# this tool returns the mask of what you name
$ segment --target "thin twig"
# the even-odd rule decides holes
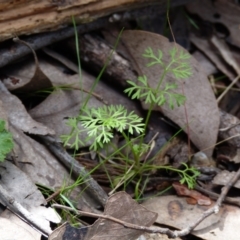
[[[209,149],[216,147],[216,146],[221,144],[222,143],[227,142],[227,141],[237,137],[240,137],[240,134],[236,134],[236,135],[231,136],[228,138],[218,142],[216,144],[212,144],[214,145],[208,147],[201,150],[203,152]]]
[[[60,189],[56,191],[47,198],[45,199],[48,203],[49,202],[59,196],[61,192],[61,189]]]
[[[237,76],[231,83],[224,91],[218,98],[217,101],[218,104],[222,99],[233,86],[235,84],[238,82],[240,76]]]
[[[234,127],[238,125],[240,125],[240,122],[239,122],[235,124],[233,124],[225,128],[220,128],[219,131],[227,131]]]
[[[145,163],[152,152],[152,150],[153,150],[155,146],[155,142],[154,141],[159,134],[159,132],[156,132],[155,134],[150,141],[149,140],[148,146],[150,146],[150,148],[144,159],[144,163]]]
[[[194,189],[204,194],[209,196],[212,199],[218,199],[220,195],[214,192],[208,190],[200,186],[195,186]],[[240,199],[238,198],[226,197],[224,201],[226,203],[232,204],[238,206],[240,206]]]
[[[127,177],[130,171],[131,171],[134,166],[134,164],[131,165],[131,166],[124,175],[119,181],[115,188],[108,193],[109,196],[111,196],[119,187],[125,183],[128,179],[125,178],[126,175]]]
[[[223,202],[228,192],[233,185],[234,187],[234,185],[239,178],[240,176],[240,167],[239,169],[236,173],[228,183],[227,185],[223,187],[220,195],[217,201],[214,206],[203,213],[200,217],[195,223],[191,224],[186,228],[180,231],[175,231],[176,235],[176,237],[180,236],[184,236],[188,234],[206,218],[214,213],[218,213],[219,211],[219,209]]]
[[[69,211],[73,211],[77,214],[90,217],[96,218],[100,218],[112,221],[120,224],[127,228],[129,228],[143,231],[151,233],[161,233],[166,234],[169,236],[174,237],[174,232],[166,228],[158,228],[142,226],[129,223],[116,218],[108,215],[104,215],[86,212],[73,209],[69,207],[57,204],[52,204],[52,208],[53,207],[61,209],[64,209]]]
[[[90,175],[85,169],[85,167],[83,166],[68,154],[64,148],[63,148],[61,143],[57,142],[53,137],[49,136],[40,136],[40,137],[44,143],[45,144],[46,144],[49,149],[66,167],[72,171],[73,175],[77,177],[81,176],[82,177],[84,181],[84,185],[86,186],[86,192],[93,196],[95,198],[104,206],[105,206],[108,197],[106,193],[104,191],[99,185]]]
[[[107,215],[103,215],[85,212],[83,211],[76,211],[76,210],[69,207],[64,206],[56,204],[53,204],[52,207],[64,209],[71,211],[75,211],[78,214],[88,216],[90,217],[101,218],[113,221],[122,225],[127,228],[129,228],[143,231],[151,233],[159,233],[168,235],[168,236],[173,238],[185,236],[188,234],[196,227],[206,218],[214,213],[217,214],[221,205],[225,198],[229,190],[236,182],[239,179],[240,175],[240,168],[238,171],[230,181],[227,185],[222,188],[222,191],[215,205],[206,211],[193,223],[188,226],[184,229],[179,231],[173,231],[167,228],[151,227],[141,226],[122,221],[122,220],[114,218],[114,217]]]

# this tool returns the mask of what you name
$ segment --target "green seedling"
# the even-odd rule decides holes
[[[163,52],[159,49],[156,55],[150,46],[143,52],[143,57],[150,60],[146,67],[151,67],[157,65],[163,69],[156,87],[149,86],[148,79],[146,75],[139,76],[137,82],[128,79],[129,86],[124,92],[132,99],[139,99],[149,105],[149,109],[144,123],[142,118],[138,116],[133,112],[128,113],[124,106],[120,105],[113,105],[94,108],[89,108],[87,104],[91,94],[84,100],[78,116],[69,119],[67,123],[72,129],[69,135],[62,136],[63,144],[68,146],[71,139],[74,142],[69,146],[76,150],[85,145],[91,141],[90,150],[98,151],[109,144],[115,151],[101,161],[101,165],[111,159],[119,159],[115,165],[121,169],[125,169],[123,175],[116,177],[112,182],[111,174],[107,174],[113,189],[122,184],[126,187],[131,182],[136,181],[135,197],[139,198],[147,184],[147,175],[153,170],[158,170],[163,169],[169,171],[173,171],[177,173],[181,176],[181,183],[186,183],[189,188],[193,188],[195,184],[196,178],[200,173],[196,170],[185,165],[183,170],[167,166],[152,166],[153,159],[141,161],[143,154],[150,148],[144,144],[143,140],[151,114],[155,106],[161,106],[167,104],[172,111],[176,107],[183,105],[186,100],[185,96],[176,92],[178,86],[177,81],[191,77],[192,72],[189,61],[190,55],[174,46],[169,52],[170,60],[166,63],[163,59]],[[130,148],[132,154],[124,154],[111,143],[115,132],[117,132],[122,135],[126,142],[125,146]],[[103,73],[110,58],[107,61],[92,87],[90,93],[93,91]],[[173,75],[176,81],[166,82],[166,78],[169,74]],[[132,137],[138,133],[140,140],[137,144]],[[87,132],[87,138],[82,140],[81,133]],[[79,124],[83,127],[80,130]]]
[[[72,138],[76,141],[70,146],[78,149],[79,144],[83,146],[83,141],[77,136],[87,130],[89,138],[85,140],[95,139],[90,148],[96,151],[98,147],[102,148],[104,144],[109,142],[113,135],[112,131],[115,129],[121,133],[126,130],[132,135],[134,129],[138,134],[143,132],[143,126],[146,128],[154,105],[161,106],[167,102],[170,108],[173,109],[175,105],[179,106],[185,103],[186,97],[173,91],[179,86],[175,83],[166,83],[163,89],[161,86],[167,73],[173,73],[176,79],[181,79],[188,78],[191,74],[191,68],[187,61],[190,57],[190,55],[182,51],[178,52],[176,48],[171,49],[169,53],[171,57],[170,63],[166,64],[162,61],[163,53],[158,49],[158,56],[154,55],[153,50],[149,47],[142,56],[153,60],[147,65],[150,67],[158,64],[163,67],[163,72],[160,77],[159,82],[156,88],[149,87],[146,75],[138,78],[139,84],[129,80],[127,81],[131,86],[124,91],[132,99],[144,99],[145,103],[149,103],[150,105],[145,125],[141,123],[142,119],[132,112],[128,114],[126,109],[122,105],[114,106],[113,105],[90,109],[86,107],[82,108],[78,117],[70,118],[67,124],[73,128],[70,134],[62,136],[62,140],[66,145]],[[85,130],[79,130],[78,123],[80,123],[84,126]]]
[[[169,51],[171,58],[170,63],[166,64],[162,61],[163,54],[161,50],[158,50],[158,56],[154,55],[153,51],[150,47],[145,50],[143,57],[148,58],[151,60],[147,65],[149,67],[159,64],[163,69],[162,75],[160,77],[157,87],[153,88],[149,87],[147,77],[146,75],[138,77],[139,84],[134,83],[134,82],[129,80],[127,81],[131,86],[124,91],[130,97],[133,99],[143,99],[147,105],[149,102],[151,105],[155,105],[161,106],[168,101],[168,104],[171,109],[174,109],[175,104],[178,106],[183,105],[186,99],[185,96],[174,92],[173,90],[177,89],[178,85],[175,83],[166,83],[164,88],[161,88],[165,77],[167,73],[173,73],[176,79],[185,79],[191,76],[192,72],[191,73],[191,68],[187,60],[190,58],[190,55],[182,51],[178,54],[175,47]]]
[[[144,125],[141,118],[132,112],[128,113],[126,109],[121,105],[111,105],[97,108],[85,109],[82,110],[82,114],[76,118],[72,118],[68,120],[68,125],[72,127],[73,131],[72,132],[75,136],[75,141],[72,146],[78,148],[79,143],[83,144],[82,140],[78,137],[82,132],[87,131],[88,137],[86,140],[93,139],[93,142],[89,149],[96,151],[101,148],[103,148],[105,144],[110,142],[113,137],[113,130],[117,130],[119,133],[124,134],[125,129],[132,135],[134,131],[139,134],[144,131]],[[67,135],[63,135],[62,139],[66,141],[70,140],[71,136]],[[79,121],[85,129],[81,131],[78,127]]]
[[[12,134],[8,131],[6,129],[5,124],[6,124],[4,120],[0,119],[0,162],[3,162],[6,157],[6,155],[12,151],[13,147],[14,147]]]
[[[180,106],[184,104],[187,98],[184,95],[174,92],[178,87],[177,82],[172,83],[164,82],[165,78],[167,74],[173,74],[176,80],[184,79],[189,78],[192,74],[191,67],[189,63],[190,55],[182,50],[178,51],[176,47],[172,48],[169,53],[171,60],[168,64],[164,63],[162,59],[164,55],[160,49],[158,51],[158,55],[155,55],[151,47],[148,47],[143,55],[143,57],[147,58],[151,61],[146,65],[149,67],[156,65],[160,65],[163,70],[158,82],[156,88],[151,88],[148,84],[147,76],[142,76],[138,77],[138,84],[130,80],[126,81],[132,86],[123,91],[132,99],[139,99],[143,100],[146,104],[150,104],[148,112],[145,123],[145,128],[147,127],[150,116],[153,109],[155,105],[161,106],[167,103],[169,107],[173,110],[175,106]]]

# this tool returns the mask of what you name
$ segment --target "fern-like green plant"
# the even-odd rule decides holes
[[[108,143],[113,137],[113,130],[116,130],[122,134],[125,129],[131,134],[135,132],[139,134],[144,131],[144,125],[142,122],[143,119],[138,116],[133,112],[128,113],[126,109],[121,105],[108,105],[110,106],[105,106],[97,108],[85,109],[82,115],[79,116],[78,119],[81,123],[88,131],[88,137],[95,139],[93,144],[91,146],[92,149],[97,150],[98,146],[103,147],[104,143]]]
[[[122,105],[110,105],[97,108],[87,108],[83,109],[78,117],[69,119],[68,125],[75,129],[71,133],[75,135],[75,141],[73,146],[78,149],[77,144],[84,144],[78,137],[83,131],[87,131],[88,139],[87,137],[86,141],[90,140],[94,141],[90,147],[91,150],[97,151],[97,149],[101,148],[113,138],[113,129],[123,134],[124,131],[126,130],[131,134],[135,133],[140,134],[144,131],[144,125],[142,122],[143,119],[136,115],[133,111],[129,113],[127,111]],[[65,135],[61,138],[66,142],[70,141],[69,135]],[[78,123],[81,123],[85,130],[79,130]]]
[[[0,162],[3,162],[6,157],[7,154],[12,151],[14,145],[13,142],[12,134],[8,131],[6,129],[5,124],[6,124],[4,120],[0,119]]]
[[[76,150],[90,139],[92,143],[89,149],[96,151],[110,142],[114,135],[114,130],[123,135],[126,141],[126,145],[130,148],[134,159],[128,159],[129,155],[124,157],[128,165],[128,169],[133,171],[125,173],[129,176],[118,177],[130,182],[136,175],[140,176],[137,186],[136,192],[139,192],[139,185],[143,176],[142,174],[153,169],[163,169],[177,172],[181,177],[181,183],[186,183],[189,188],[193,188],[197,177],[200,173],[195,168],[189,168],[186,164],[183,170],[167,166],[153,166],[141,161],[140,158],[147,148],[143,142],[143,137],[149,121],[151,113],[155,105],[161,106],[167,104],[172,109],[185,103],[186,99],[184,95],[180,94],[175,91],[178,87],[177,81],[191,77],[192,72],[189,61],[190,55],[182,50],[179,50],[175,47],[169,50],[170,61],[166,63],[163,60],[163,52],[159,49],[155,55],[152,48],[148,47],[142,56],[150,60],[146,67],[151,67],[158,64],[162,69],[162,73],[155,88],[149,87],[148,78],[144,75],[138,77],[138,81],[136,84],[133,80],[128,80],[129,87],[123,91],[132,99],[139,99],[150,105],[144,124],[142,119],[133,112],[128,113],[126,109],[121,105],[113,105],[96,108],[88,108],[86,103],[81,110],[79,116],[69,119],[67,124],[73,129],[70,134],[61,137],[65,145],[69,143],[71,139],[75,139],[71,145]],[[141,134],[142,138],[139,144],[136,144],[128,137],[134,133]],[[176,81],[164,82],[168,74],[172,74]],[[84,139],[80,137],[83,132],[87,133],[88,138]],[[80,130],[79,123],[83,127]],[[115,153],[119,153],[118,149]]]
[[[186,97],[173,91],[178,88],[177,83],[170,83],[166,82],[163,87],[162,87],[166,74],[172,73],[176,80],[181,79],[185,79],[190,77],[192,73],[191,68],[189,62],[190,56],[188,53],[184,53],[183,50],[178,51],[176,47],[173,48],[168,52],[171,57],[171,61],[166,64],[162,61],[163,55],[162,51],[158,49],[158,55],[155,55],[151,47],[148,47],[143,55],[143,57],[150,59],[150,62],[146,65],[149,67],[159,64],[163,69],[163,70],[156,88],[149,87],[147,76],[143,75],[138,77],[138,84],[130,80],[126,81],[131,86],[123,91],[128,94],[131,99],[142,99],[147,104],[151,104],[150,113],[155,104],[161,106],[167,102],[170,108],[174,109],[175,105],[179,106],[184,104]]]

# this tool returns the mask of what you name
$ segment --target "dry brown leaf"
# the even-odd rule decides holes
[[[120,219],[123,221],[138,225],[147,226],[151,226],[157,218],[157,213],[148,211],[145,207],[140,205],[130,197],[127,193],[123,192],[119,192],[109,197],[107,202],[104,214]],[[141,233],[139,230],[129,229],[117,223],[113,222],[109,220],[102,219],[98,219],[93,225],[91,229],[88,233],[87,238],[93,240],[98,240],[102,239],[109,240],[116,240],[120,239],[125,240],[135,240]]]
[[[14,151],[17,157],[16,161],[17,161],[19,168],[27,174],[31,178],[32,182],[41,184],[54,190],[56,190],[62,186],[65,186],[74,182],[71,178],[71,175],[66,169],[49,151],[45,146],[39,143],[23,133],[23,132],[14,127],[10,125],[10,130],[13,135],[14,143],[15,141]],[[81,190],[79,186],[73,190],[71,195],[71,199],[78,200],[77,206],[82,209],[89,211],[89,208],[83,203],[84,193],[79,197]]]
[[[6,162],[0,163],[0,170],[1,178],[0,183],[2,187],[9,192],[11,192],[11,196],[13,197],[26,208],[29,209],[29,208],[39,206],[43,204],[46,204],[46,202],[40,191],[38,190],[36,186],[27,175],[18,168],[12,163],[8,161],[4,161]]]
[[[157,197],[147,200],[143,205],[149,209],[158,213],[158,217],[156,223],[162,224],[173,227],[178,229],[182,229],[186,227],[191,223],[195,222],[200,217],[203,212],[212,207],[214,203],[210,206],[190,205],[186,203],[185,199],[174,196],[160,196],[162,197]],[[200,223],[192,233],[193,234],[201,238],[209,240],[218,240],[235,239],[240,233],[239,225],[240,223],[240,211],[238,207],[224,205],[217,214],[213,214]],[[175,215],[168,211],[172,201],[178,206],[175,211]]]
[[[219,172],[214,178],[212,181],[213,184],[218,185],[224,186],[228,184],[231,179],[236,175],[236,172],[230,172],[226,170],[222,170],[224,171]],[[234,187],[240,189],[240,180],[238,180],[234,185]]]
[[[63,239],[63,235],[64,235],[68,227],[70,226],[71,230],[73,227],[72,227],[66,222],[60,226],[53,231],[49,237],[48,240],[61,240]],[[79,240],[81,240],[84,238],[80,238],[79,236]]]
[[[213,47],[208,40],[200,38],[192,34],[193,35],[190,35],[191,42],[200,50],[215,64],[218,69],[231,79],[234,79],[234,75],[233,72],[228,69],[227,66],[226,62],[216,54],[216,52],[217,50],[213,48]]]
[[[212,75],[216,73],[217,73],[217,69],[214,65],[203,53],[199,51],[195,51],[193,54],[194,57],[199,63],[206,74],[206,76]]]
[[[140,236],[137,240],[172,240],[172,238],[169,238],[167,235],[158,233],[146,233],[142,235],[143,237]],[[182,238],[176,237],[178,238],[174,238],[174,240],[182,240]]]
[[[45,75],[44,70],[39,64],[37,58],[35,63],[34,59],[30,59],[26,61],[22,61],[19,63],[12,65],[1,70],[1,79],[6,87],[11,91],[16,90],[19,92],[24,93],[32,93],[36,91],[38,91],[42,89],[46,89],[52,87],[52,85],[48,77]]]
[[[20,130],[27,133],[45,135],[50,134],[50,135],[54,134],[54,131],[43,125],[44,124],[39,123],[32,119],[19,99],[8,91],[2,82],[0,80],[0,99],[6,112],[7,112],[8,118],[9,123],[10,123]]]
[[[80,107],[82,102],[80,97],[86,98],[87,94],[86,93],[82,93],[78,90],[68,90],[64,91],[60,90],[53,93],[49,96],[40,104],[34,108],[30,112],[31,116],[37,121],[42,123],[55,131],[58,141],[61,141],[60,138],[61,135],[67,135],[71,132],[71,128],[67,124],[68,118],[75,117],[79,114]],[[99,107],[103,104],[96,99],[91,98],[89,102],[89,106]],[[81,134],[81,139],[86,139],[87,135],[86,131]],[[79,129],[84,129],[79,123]],[[92,144],[89,141],[85,144]],[[69,141],[70,145],[73,142]]]
[[[231,146],[235,148],[240,148],[240,119],[233,115],[228,113],[221,110],[220,113],[220,125],[219,138],[222,140],[226,140],[228,139],[227,143]]]
[[[190,189],[185,185],[181,184],[177,182],[176,182],[172,184],[172,185],[176,191],[179,196],[187,196],[197,201],[193,204],[197,204],[202,206],[202,205],[206,206],[211,205],[211,201],[210,198],[209,198],[194,190]]]
[[[54,92],[41,103],[30,111],[31,116],[37,121],[42,123],[52,129],[56,132],[56,137],[60,138],[61,135],[67,134],[71,131],[71,127],[67,126],[66,123],[68,118],[77,116],[79,114],[79,110],[83,101],[82,99],[86,99],[86,97],[91,88],[91,87],[94,82],[95,78],[82,70],[82,87],[85,92],[81,92],[79,89],[79,76],[77,75],[67,76],[58,69],[45,62],[40,64],[46,65],[45,70],[46,75],[51,75],[50,78],[51,81],[54,86],[60,86],[68,84],[70,89],[65,91],[61,90]],[[113,104],[120,104],[126,107],[130,111],[135,111],[139,116],[140,114],[135,105],[132,101],[123,95],[116,91],[112,89],[107,85],[102,82],[99,82],[95,89],[93,94],[88,103],[88,107],[98,107],[102,106],[106,103]],[[85,131],[81,135],[81,139],[85,139],[87,136]],[[71,89],[72,86],[75,89]],[[81,126],[79,123],[79,129]],[[87,143],[90,145],[90,142]]]
[[[35,121],[29,116],[24,107],[18,98],[8,92],[6,88],[0,82],[0,92],[1,90],[0,98],[3,101],[1,113],[6,115],[5,120],[9,119],[9,130],[13,135],[14,143],[14,153],[16,157],[16,161],[21,170],[28,174],[34,183],[40,183],[50,188],[55,189],[65,184],[72,182],[70,174],[67,171],[49,152],[45,147],[24,134],[23,131],[24,131],[36,134],[44,134],[53,133],[53,131],[41,124]],[[11,180],[7,180],[11,189],[24,189],[30,191],[32,188],[26,187],[26,183],[22,180],[19,179],[20,175],[10,169],[6,176],[11,177],[17,181],[15,183]],[[44,201],[42,195],[38,195],[34,199],[34,190],[31,192],[27,192],[23,198],[25,203],[27,203],[28,198],[25,199],[25,196],[31,196],[29,206],[38,208]],[[74,191],[74,199],[77,199],[80,189]],[[21,202],[19,196],[15,196],[17,201]],[[84,207],[80,205],[83,202],[79,199],[79,207]],[[1,168],[0,171],[3,174],[5,168]],[[23,188],[19,186],[20,183],[25,184]],[[42,207],[41,211],[42,213],[46,210]],[[51,222],[55,221],[52,217]],[[21,194],[25,194],[23,190]],[[21,172],[19,169],[17,172]],[[85,210],[89,210],[87,207]],[[42,200],[42,202],[38,201]],[[48,213],[49,217],[50,213]]]
[[[187,9],[193,14],[197,14],[203,19],[219,25],[222,24],[223,28],[225,27],[230,33],[230,36],[227,37],[227,40],[231,43],[239,47],[240,47],[239,28],[239,17],[240,7],[237,1],[215,0],[217,1],[201,0],[198,0],[194,1],[190,2],[192,3],[187,4]]]
[[[214,35],[213,35],[210,40],[213,45],[217,48],[222,57],[228,65],[229,65],[234,69],[238,76],[239,74],[240,76],[240,70],[239,66],[230,49],[224,40],[223,40],[219,38]]]
[[[49,237],[49,240],[62,240],[64,235],[65,239],[71,239],[73,232],[76,237],[77,235],[79,240],[120,240],[137,240],[135,239],[143,233],[138,230],[128,228],[118,223],[108,220],[99,218],[94,224],[88,227],[80,228],[74,228],[68,225],[64,225],[55,230]],[[140,205],[130,197],[127,193],[123,192],[119,192],[109,197],[109,198],[105,207],[104,215],[111,216],[126,222],[138,225],[147,226],[151,226],[157,218],[157,214],[154,212],[148,210],[144,207]]]
[[[44,206],[46,202],[40,191],[38,190],[36,186],[27,175],[14,165],[7,161],[0,164],[0,171],[1,177],[0,184],[5,190],[11,194],[11,196],[27,210],[31,213],[43,228],[44,229],[48,229],[51,233],[50,222],[59,223],[61,219],[52,208],[47,208]],[[10,215],[14,213],[12,213],[12,211]]]
[[[32,228],[26,223],[14,215],[11,215],[13,216],[9,219],[8,219],[4,217],[0,217],[0,239],[3,240],[17,240],[21,239],[28,240],[40,240],[41,238],[41,234],[36,231]]]
[[[176,92],[182,94],[182,85],[184,89],[184,94],[187,99],[185,106],[176,107],[174,110],[170,110],[168,106],[156,107],[156,110],[162,110],[165,115],[181,127],[186,130],[187,123],[186,116],[185,107],[187,112],[188,120],[190,131],[190,137],[193,143],[201,150],[211,147],[216,143],[219,124],[219,114],[216,100],[206,75],[205,75],[197,61],[193,58],[191,58],[190,63],[193,73],[190,79],[185,79],[176,91]],[[145,67],[149,61],[147,58],[143,58],[142,55],[147,47],[151,47],[155,53],[160,49],[163,53],[163,58],[161,59],[165,62],[169,62],[170,56],[168,51],[175,46],[174,43],[170,43],[166,38],[160,35],[142,31],[133,31],[129,30],[124,32],[122,36],[123,41],[131,55],[139,75],[146,75],[148,78],[148,84],[154,89],[157,85],[162,69],[157,65],[150,67]],[[167,75],[165,79],[169,82],[173,81],[173,76]],[[212,156],[212,148],[205,151],[208,156]],[[180,49],[185,52],[187,51],[180,46],[176,45]]]

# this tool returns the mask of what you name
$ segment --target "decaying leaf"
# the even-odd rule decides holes
[[[219,138],[223,140],[227,140],[228,139],[227,143],[231,146],[235,148],[240,148],[240,119],[228,113],[221,110],[220,113],[220,125]]]
[[[54,212],[52,208],[47,208],[44,206],[46,202],[40,191],[38,190],[36,186],[27,175],[14,165],[7,161],[0,164],[1,172],[1,178],[0,183],[3,188],[10,193],[13,198],[17,201],[37,219],[39,223],[51,232],[50,225],[49,221],[57,223],[61,222],[60,221],[60,217]],[[8,214],[13,215],[13,213],[11,212]],[[1,197],[0,200],[1,202]]]
[[[18,91],[23,92],[28,92],[26,93],[32,92],[49,87],[51,87],[51,83],[39,66],[39,62],[36,53],[29,43],[19,39],[17,36],[14,40],[14,41],[24,45],[31,49],[32,52],[34,57],[34,65],[32,60],[29,61],[26,67],[26,62],[24,61],[21,62],[21,66],[19,66],[19,62],[15,67],[11,66],[6,68],[2,71],[2,75],[3,75],[2,79],[6,87],[8,84],[8,89],[15,90],[13,89],[18,89]],[[31,65],[33,68],[35,69],[31,69]]]
[[[215,1],[203,0],[198,0],[196,1],[192,1],[191,3],[187,4],[187,9],[193,14],[197,14],[203,19],[210,22],[215,23],[215,26],[219,25],[218,26],[226,29],[226,32],[229,31],[231,35],[226,34],[225,36],[229,42],[239,47],[240,46],[239,31],[238,32],[239,26],[239,15],[240,7],[237,1],[231,1],[219,0]]]
[[[107,202],[104,214],[120,219],[124,221],[138,225],[147,226],[151,226],[154,222],[157,217],[157,213],[148,211],[146,208],[140,205],[132,199],[129,195],[124,192],[119,192],[109,197]],[[98,219],[93,225],[87,236],[90,239],[98,240],[102,239],[111,240],[117,239],[128,240],[135,240],[141,233],[139,230],[129,229],[117,223],[113,222],[109,220],[102,219]]]
[[[35,184],[33,184],[30,178],[23,172],[13,164],[8,161],[6,161],[0,164],[1,168],[1,178],[0,182],[4,189],[11,193],[11,196],[15,198],[20,203],[25,207],[28,208],[43,205],[41,204],[46,204],[45,200],[41,193],[37,188]],[[21,189],[20,191],[18,190]]]
[[[6,161],[2,164],[0,169],[1,179],[1,183],[15,198],[19,202],[30,212],[37,215],[44,225],[49,226],[49,222],[59,222],[59,216],[51,209],[41,205],[45,205],[46,203],[40,191],[36,188],[35,183],[39,183],[54,190],[55,189],[65,184],[71,184],[72,182],[70,174],[49,152],[43,145],[23,133],[25,132],[43,135],[55,133],[54,131],[32,119],[18,98],[8,92],[4,85],[0,82],[1,115],[8,121],[8,125],[9,131],[13,134],[14,144],[14,154],[13,159],[15,159],[18,168]],[[75,188],[72,195],[74,195],[74,199],[78,199],[78,207],[87,209],[82,204],[82,194],[80,199],[79,196],[79,188]],[[28,173],[28,177],[24,175]]]
[[[225,41],[219,38],[214,35],[211,38],[211,42],[218,50],[222,57],[228,65],[232,67],[239,76],[240,73],[240,69],[238,63],[234,57],[234,56]]]
[[[203,53],[199,51],[195,51],[193,54],[194,57],[199,63],[206,74],[206,76],[209,76],[214,74],[217,73],[217,69],[214,65]]]
[[[19,92],[24,93],[24,92],[29,93],[33,93],[33,92],[52,87],[52,85],[50,81],[46,75],[44,74],[44,70],[41,69],[41,66],[35,64],[33,60],[29,60],[27,61],[23,61],[20,63],[15,64],[17,65],[12,65],[9,67],[4,68],[6,69],[1,70],[1,74],[2,76],[1,78],[6,87],[11,91],[16,90]]]
[[[88,227],[80,228],[74,228],[68,225],[64,225],[56,230],[50,235],[49,240],[55,240],[72,239],[73,235],[78,236],[77,240],[120,240],[136,240],[138,236],[142,235],[142,231],[131,229],[124,226],[118,223],[108,220],[99,218],[94,224]],[[151,226],[154,222],[157,217],[156,213],[148,210],[144,207],[140,205],[131,198],[127,193],[123,192],[119,192],[109,197],[109,198],[105,207],[104,214],[121,220],[130,223],[137,225],[147,226]]]
[[[235,176],[236,172],[230,172],[226,170],[222,170],[224,171],[219,172],[214,178],[212,182],[213,184],[218,185],[224,186],[228,184],[231,179]],[[240,180],[238,180],[234,185],[234,187],[240,189]]]
[[[74,182],[71,178],[71,174],[49,151],[44,145],[39,143],[12,126],[10,126],[10,130],[13,134],[14,141],[15,143],[14,152],[18,158],[16,160],[20,169],[26,173],[31,179],[35,183],[37,183],[50,188],[51,189],[56,190],[62,186],[70,185]],[[78,187],[72,191],[71,195],[71,199],[77,200],[77,207],[89,212],[89,209],[87,205],[83,203],[83,199],[86,194],[84,193],[80,194],[81,189]]]
[[[51,80],[54,86],[62,86],[67,81],[69,88],[68,90],[63,90],[55,91],[40,104],[31,110],[30,113],[35,120],[44,124],[56,132],[56,136],[58,139],[62,135],[67,134],[71,131],[71,127],[66,125],[67,119],[70,117],[75,117],[79,114],[79,110],[87,96],[94,82],[95,78],[82,70],[82,75],[81,84],[79,81],[79,76],[77,75],[67,76],[57,69],[45,63],[45,65],[49,73],[52,68]],[[99,107],[109,103],[114,104],[120,104],[126,107],[129,112],[133,111],[140,115],[139,111],[137,109],[135,104],[131,100],[126,97],[115,91],[105,84],[103,82],[99,82],[94,91],[88,103],[88,107]],[[81,139],[85,139],[87,136],[87,132],[83,132],[81,135]],[[80,92],[79,85],[83,88],[84,92]],[[79,123],[79,127],[81,130],[81,126]],[[86,145],[88,144],[90,145],[89,141]]]
[[[218,69],[231,79],[234,79],[234,75],[231,70],[229,70],[225,61],[217,55],[216,54],[216,50],[208,40],[198,37],[192,34],[191,33],[190,38],[192,43],[208,57],[215,65]]]
[[[178,88],[175,92],[185,95],[187,99],[185,105],[185,106],[176,107],[174,110],[170,110],[168,106],[158,107],[154,108],[157,110],[162,110],[165,115],[185,130],[187,132],[187,124],[189,124],[190,133],[190,137],[193,143],[201,150],[211,147],[216,143],[219,123],[219,115],[216,100],[206,75],[205,75],[197,61],[193,57],[190,60],[190,65],[193,73],[191,77],[178,82]],[[148,59],[142,56],[146,48],[151,47],[154,53],[158,54],[158,50],[162,50],[162,61],[165,63],[171,62],[171,58],[169,52],[175,46],[182,51],[187,52],[183,48],[176,44],[169,42],[164,36],[142,31],[132,31],[130,30],[123,33],[122,38],[132,58],[137,71],[140,76],[146,75],[148,79],[148,83],[151,88],[156,88],[157,85],[162,72],[163,71],[159,65],[149,67],[145,67],[149,61]],[[165,81],[170,83],[174,81],[173,75],[165,75]],[[212,148],[205,151],[208,156],[212,156]]]
[[[0,217],[0,235],[1,240],[16,240],[20,239],[29,240],[40,240],[41,238],[41,234],[32,229],[29,225],[17,217],[13,215],[11,219],[8,219],[4,217]]]
[[[203,206],[201,205],[207,206],[211,205],[211,199],[194,190],[190,189],[185,185],[181,184],[177,182],[176,182],[172,184],[172,185],[176,191],[179,196],[187,196],[195,200],[196,201],[195,203],[191,202],[191,204],[196,204]]]
[[[173,239],[164,234],[156,233],[145,233],[136,240],[171,240]],[[182,238],[176,237],[178,238],[174,238],[174,240],[182,240]]]
[[[0,82],[0,99],[2,102],[4,108],[7,113],[9,122],[20,130],[20,129],[24,132],[35,134],[45,135],[50,134],[51,136],[55,132],[42,124],[32,119],[19,99],[15,96],[10,93],[1,81]]]
[[[169,195],[171,196],[165,196],[157,197],[147,200],[143,205],[149,209],[158,213],[157,223],[162,224],[179,229],[182,229],[186,227],[191,223],[195,222],[200,217],[203,212],[212,207],[214,203],[209,206],[190,205],[186,203],[185,199]],[[198,225],[192,233],[193,234],[201,238],[209,240],[218,240],[235,239],[240,233],[239,225],[240,223],[240,211],[238,207],[224,205],[217,214],[211,215]],[[179,207],[174,207],[175,210],[171,212],[169,209],[171,206],[172,202]]]

